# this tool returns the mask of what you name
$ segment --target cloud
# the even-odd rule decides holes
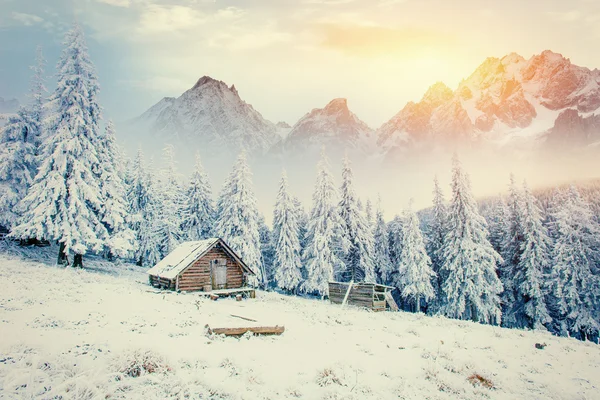
[[[198,10],[190,7],[177,5],[167,5],[149,4],[143,11],[140,17],[138,29],[138,33],[145,34],[152,34],[174,32],[190,29],[203,24],[206,20],[205,15]]]
[[[96,0],[100,3],[103,3],[109,5],[119,7],[124,7],[126,8],[130,6],[131,4],[131,0]]]
[[[36,15],[32,14],[23,13],[17,12],[13,12],[12,15],[12,19],[26,26],[32,26],[32,25],[40,23],[44,21],[44,19]]]
[[[395,28],[373,25],[361,25],[325,23],[316,26],[317,31],[322,37],[321,46],[337,50],[351,55],[364,56],[381,55],[404,52],[417,52],[428,48],[446,45],[452,42],[452,38],[435,31],[415,28]]]

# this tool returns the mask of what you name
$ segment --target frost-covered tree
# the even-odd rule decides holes
[[[275,271],[275,280],[278,288],[290,292],[295,292],[302,280],[301,267],[301,252],[300,243],[298,237],[298,226],[297,222],[298,210],[293,198],[289,192],[287,177],[284,171],[281,181],[274,210],[273,221],[273,239],[275,246],[275,257],[274,261]]]
[[[57,240],[60,244],[59,263],[63,263],[69,250],[75,252],[73,266],[82,266],[82,257],[89,250],[100,251],[108,234],[102,220],[102,191],[99,173],[100,165],[98,150],[101,135],[99,125],[101,110],[97,100],[99,88],[94,66],[89,58],[82,29],[77,25],[66,34],[65,48],[58,64],[58,79],[57,88],[51,97],[50,104],[54,111],[49,117],[48,135],[42,146],[42,162],[32,186],[19,206],[25,212],[22,221],[13,231],[14,236],[25,238],[32,237],[40,239]]]
[[[216,231],[217,235],[226,241],[240,256],[256,275],[250,278],[250,284],[264,286],[266,282],[262,263],[259,228],[259,216],[256,201],[252,187],[252,175],[244,153],[241,153],[229,176],[225,182],[220,194],[217,205],[217,218]]]
[[[100,139],[100,144],[97,148],[100,165],[99,173],[101,186],[100,185],[102,199],[101,218],[109,235],[103,240],[109,259],[113,256],[126,257],[133,251],[134,241],[134,235],[128,220],[130,212],[126,191],[123,179],[125,174],[122,156],[116,142],[114,123],[108,121],[104,134]]]
[[[410,206],[405,212],[404,219],[400,260],[396,285],[399,289],[404,300],[414,302],[414,312],[420,312],[421,308],[421,300],[427,302],[436,296],[431,282],[436,275],[431,268],[431,261],[426,252],[424,241],[419,225],[419,219]]]
[[[496,265],[503,260],[489,243],[486,222],[479,214],[475,200],[471,192],[469,176],[464,172],[456,155],[453,159],[452,196],[448,211],[448,228],[442,253],[444,261],[441,268],[444,279],[442,286],[444,301],[441,311],[446,315],[453,318],[466,319],[488,323],[493,322],[499,323],[501,319],[500,300],[499,296],[502,291],[502,285],[496,274]]]
[[[212,195],[212,189],[209,180],[208,175],[205,171],[198,153],[196,159],[195,169],[189,182],[184,202],[183,215],[183,235],[185,239],[193,241],[205,239],[211,237],[215,218],[215,213]]]
[[[260,241],[260,248],[263,272],[264,287],[275,287],[275,276],[274,265],[275,249],[273,241],[274,236],[273,232],[266,223],[264,215],[259,214],[258,221],[258,225]]]
[[[44,72],[45,62],[40,48],[38,48],[36,62],[31,68],[34,72],[31,79],[30,92],[30,104],[19,109],[15,115],[10,117],[5,127],[0,128],[0,226],[12,229],[18,222],[20,215],[17,209],[17,204],[24,198],[36,175],[39,163],[38,157],[40,149],[42,134],[43,109],[46,93]]]
[[[372,204],[370,199],[367,199],[365,209],[365,216],[367,224],[370,228],[372,230],[374,230],[374,220],[373,209]]]
[[[378,281],[383,284],[387,284],[390,280],[393,269],[394,268],[391,261],[389,247],[389,236],[387,227],[383,217],[383,212],[380,199],[378,199],[374,227],[374,262]]]
[[[302,204],[298,198],[294,196],[294,202],[296,210],[296,218],[298,226],[298,236],[300,244],[302,251],[306,246],[306,239],[308,223],[308,216]]]
[[[139,181],[134,181],[136,184],[135,194],[139,205],[135,230],[137,247],[135,253],[135,257],[137,264],[141,266],[152,267],[163,258],[162,247],[163,241],[161,227],[162,210],[163,206],[159,188],[160,184],[152,169],[140,168]],[[134,165],[141,161],[140,165],[143,167],[143,159],[137,157]],[[151,160],[150,165],[154,165]]]
[[[427,252],[431,260],[433,271],[436,275],[433,282],[436,304],[433,305],[436,310],[440,307],[439,301],[441,297],[441,290],[442,274],[441,267],[443,263],[442,250],[444,247],[444,243],[447,232],[447,208],[445,199],[437,177],[436,175],[434,178],[433,204],[431,220],[427,229]]]
[[[402,236],[402,228],[404,223],[401,216],[397,215],[393,218],[388,225],[389,244],[390,258],[393,265],[399,265],[400,261],[401,248]]]
[[[339,205],[341,218],[344,222],[344,236],[349,242],[349,247],[345,258],[346,270],[343,275],[344,279],[348,281],[361,282],[374,282],[376,281],[373,257],[374,251],[372,231],[359,207],[353,184],[353,175],[349,159],[345,157],[343,162],[341,195],[341,199]]]
[[[161,253],[164,257],[175,249],[183,239],[182,225],[183,219],[183,210],[185,198],[184,191],[182,187],[175,159],[174,148],[172,145],[167,145],[163,150],[163,167],[160,174],[160,184],[157,188],[156,192],[160,198],[159,217],[157,224],[158,233],[161,240],[160,249]]]
[[[138,149],[136,156],[130,164],[128,171],[129,181],[127,196],[130,213],[129,219],[130,227],[135,232],[135,244],[134,257],[138,266],[146,265],[144,255],[146,247],[143,242],[147,235],[141,231],[143,225],[145,229],[151,217],[154,220],[154,216],[149,215],[150,205],[152,202],[152,196],[156,195],[152,186],[151,176],[147,170],[142,150]]]
[[[558,308],[558,314],[556,318],[570,334],[583,340],[597,338],[600,327],[600,274],[598,269],[600,258],[600,234],[598,226],[595,222],[588,203],[582,197],[574,185],[565,193],[563,205],[553,213],[553,219],[557,236],[553,249],[553,262],[550,283]]]
[[[546,276],[550,263],[551,242],[546,229],[542,223],[542,215],[536,199],[524,182],[522,199],[524,204],[522,216],[522,231],[523,237],[520,259],[512,280],[515,292],[515,326],[520,328],[527,327],[535,329],[541,329],[551,321],[546,304]]]
[[[519,306],[516,302],[516,285],[513,281],[520,261],[523,244],[523,213],[524,207],[522,194],[518,187],[513,174],[510,177],[509,192],[507,206],[506,234],[503,241],[501,254],[504,261],[499,271],[500,278],[503,284],[504,290],[501,297],[503,306],[503,325],[512,327],[517,324]]]
[[[344,270],[344,263],[340,255],[343,255],[348,245],[342,234],[343,221],[340,216],[336,203],[336,192],[329,169],[329,163],[323,150],[318,167],[318,172],[313,195],[313,202],[309,218],[306,240],[306,246],[303,253],[303,257],[307,271],[307,278],[302,287],[306,293],[316,293],[322,296],[328,295],[328,282],[333,280],[336,272]]]
[[[508,215],[509,213],[507,205],[503,197],[501,195],[494,203],[488,218],[488,223],[490,235],[490,242],[496,251],[501,255],[505,241],[505,239],[508,235]]]

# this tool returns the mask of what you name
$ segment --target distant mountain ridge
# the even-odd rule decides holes
[[[282,122],[275,124],[267,120],[249,104],[241,99],[235,87],[206,76],[178,98],[165,97],[133,122],[157,137],[201,144],[212,149],[226,149],[232,153],[244,149],[256,154],[301,154],[325,147],[391,157],[408,152],[412,149],[442,146],[456,142],[485,143],[500,147],[525,145],[529,147],[538,147],[547,144],[579,146],[600,145],[600,117],[595,114],[600,106],[600,71],[574,65],[562,55],[547,50],[527,60],[514,52],[501,58],[489,57],[453,90],[440,81],[429,88],[419,102],[409,102],[399,112],[377,129],[370,128],[349,110],[346,98],[334,99],[322,108],[316,108],[306,114],[291,127]]]

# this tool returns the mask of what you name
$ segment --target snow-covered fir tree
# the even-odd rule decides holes
[[[358,282],[375,282],[375,268],[373,258],[374,251],[372,231],[359,207],[353,184],[353,175],[349,159],[345,157],[343,162],[341,195],[341,199],[339,205],[341,218],[344,222],[344,236],[349,242],[349,247],[345,258],[346,270],[343,275],[344,280]]]
[[[100,163],[100,174],[102,205],[101,218],[109,235],[104,239],[105,247],[109,260],[113,256],[126,257],[133,251],[134,241],[134,233],[130,228],[130,224],[128,220],[130,213],[126,190],[123,179],[125,174],[122,157],[116,142],[114,122],[108,121],[104,134],[100,139],[100,144],[97,149]]]
[[[160,184],[156,189],[160,199],[159,218],[157,222],[159,235],[161,239],[160,250],[163,257],[171,252],[185,239],[182,231],[183,217],[183,210],[185,202],[185,197],[175,159],[174,147],[168,144],[163,150],[163,167],[160,174]]]
[[[197,153],[195,167],[188,185],[184,202],[183,215],[183,235],[186,240],[194,241],[205,239],[211,237],[215,218],[215,214],[212,191],[208,176],[203,167],[199,153]]]
[[[369,226],[371,230],[374,230],[374,224],[375,224],[372,204],[370,199],[367,199],[365,207],[365,216],[367,225]]]
[[[153,266],[164,257],[162,250],[163,241],[162,232],[162,198],[160,194],[160,182],[151,168],[145,169],[143,163],[143,159],[140,158],[140,175],[135,191],[139,204],[135,230],[137,247],[135,253],[135,258],[138,265],[149,267]],[[138,163],[137,156],[134,165]],[[149,165],[153,165],[152,159]]]
[[[503,325],[511,327],[516,325],[519,318],[517,309],[519,306],[516,302],[516,286],[513,281],[519,264],[523,247],[523,213],[524,207],[522,194],[517,185],[514,175],[510,174],[509,194],[507,200],[507,210],[506,235],[502,244],[502,250],[501,254],[504,261],[499,271],[500,278],[503,284],[504,291],[501,296],[503,307]]]
[[[522,231],[523,237],[520,260],[512,280],[515,292],[515,326],[521,328],[526,327],[536,329],[543,329],[551,320],[546,304],[546,278],[550,262],[551,241],[546,229],[542,223],[542,215],[536,199],[524,182],[522,199],[525,206],[522,215]]]
[[[99,88],[94,66],[89,58],[82,28],[77,25],[66,35],[65,48],[58,64],[58,79],[57,88],[49,101],[54,112],[49,116],[48,134],[42,146],[42,162],[32,186],[19,206],[25,212],[22,221],[13,231],[15,237],[57,240],[61,245],[59,252],[59,263],[64,263],[67,253],[72,250],[75,254],[73,265],[82,267],[82,257],[88,250],[99,251],[105,246],[104,240],[108,234],[102,220],[102,204],[103,200],[99,169],[98,148],[101,144],[99,121],[102,113],[97,100]]]
[[[0,226],[12,229],[19,221],[20,214],[17,209],[17,205],[25,196],[37,173],[39,162],[38,158],[42,137],[43,119],[44,115],[43,108],[47,91],[45,85],[45,59],[39,46],[36,57],[36,64],[30,68],[33,70],[30,87],[30,104],[25,107],[21,107],[14,116],[9,117],[6,126],[0,129]]]
[[[296,218],[298,226],[298,236],[301,248],[301,255],[303,250],[306,246],[306,239],[308,224],[308,216],[305,211],[304,207],[298,198],[299,197],[294,197],[294,203],[296,210]]]
[[[444,314],[452,318],[465,319],[489,323],[501,323],[500,300],[499,296],[502,291],[502,284],[496,274],[497,263],[503,261],[490,244],[485,220],[479,214],[476,202],[471,192],[470,181],[468,176],[463,170],[456,154],[453,159],[452,196],[448,211],[448,228],[442,253],[444,261],[441,268],[444,279],[442,283],[442,289],[444,300],[441,310]]]
[[[307,273],[307,278],[301,287],[306,293],[315,293],[322,296],[328,295],[328,282],[334,279],[335,274],[345,269],[344,263],[341,257],[349,245],[342,235],[343,223],[336,204],[337,196],[332,177],[329,171],[329,163],[323,150],[318,166],[318,170],[313,197],[312,207],[310,213],[306,238],[306,246],[303,252],[303,258]]]
[[[273,240],[273,232],[266,223],[264,215],[259,213],[258,220],[258,224],[260,243],[260,248],[262,264],[264,287],[274,288],[276,286],[274,266],[275,248]]]
[[[374,263],[376,267],[376,271],[378,282],[385,284],[389,283],[393,269],[394,268],[391,261],[389,247],[389,236],[387,227],[383,217],[383,212],[380,199],[378,199],[374,225]]]
[[[250,278],[250,284],[264,286],[264,272],[262,263],[259,228],[259,217],[256,200],[252,187],[252,176],[244,153],[241,153],[229,176],[225,182],[220,194],[217,205],[217,214],[216,233],[232,247],[252,270],[256,274]]]
[[[135,232],[135,242],[134,257],[138,266],[146,265],[144,263],[142,239],[142,225],[150,216],[147,215],[151,199],[149,198],[155,194],[151,190],[151,178],[144,160],[144,156],[142,150],[138,149],[135,157],[129,165],[128,171],[129,183],[127,186],[127,197],[129,205],[130,214],[129,218],[130,228]]]
[[[434,177],[433,204],[431,219],[427,229],[427,242],[426,244],[427,252],[431,260],[433,272],[437,275],[432,279],[435,296],[435,301],[433,305],[436,310],[440,308],[439,300],[442,298],[441,293],[442,274],[441,267],[443,263],[442,250],[444,247],[444,243],[447,232],[447,207],[443,192],[440,186],[437,176]]]
[[[487,220],[490,234],[489,238],[490,242],[496,251],[500,254],[502,253],[504,247],[505,239],[508,235],[508,216],[509,212],[504,197],[500,196],[494,202]]]
[[[415,312],[421,312],[422,300],[426,303],[436,296],[431,281],[435,278],[435,274],[431,268],[431,261],[426,252],[425,245],[419,225],[419,219],[410,206],[405,212],[402,239],[401,252],[396,285],[399,289],[404,300],[413,303]]]
[[[302,280],[301,265],[301,250],[298,235],[298,226],[297,219],[298,213],[297,206],[289,192],[287,177],[285,170],[281,180],[274,211],[273,220],[273,239],[275,246],[275,256],[273,265],[275,266],[275,280],[278,288],[290,292],[295,292]]]
[[[565,194],[561,209],[556,209],[552,217],[557,237],[553,249],[553,263],[550,281],[550,285],[558,307],[558,315],[554,316],[562,326],[563,330],[580,339],[597,339],[600,326],[600,275],[599,271],[600,249],[600,233],[587,201],[583,199],[575,186],[571,186]]]
[[[401,216],[397,215],[388,223],[389,246],[390,258],[393,265],[399,265],[400,261],[401,247],[402,237],[403,221]]]

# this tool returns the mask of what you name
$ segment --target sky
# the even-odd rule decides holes
[[[36,45],[42,45],[49,63],[48,74],[53,74],[65,31],[77,20],[85,29],[91,56],[97,67],[102,88],[101,99],[107,117],[119,122],[135,117],[165,96],[178,96],[205,75],[234,84],[243,98],[272,122],[285,121],[292,124],[313,108],[321,108],[333,98],[347,97],[349,108],[374,129],[396,114],[408,101],[418,101],[429,86],[440,80],[453,89],[488,57],[516,52],[527,58],[546,49],[561,53],[577,64],[593,68],[600,66],[600,52],[595,51],[600,37],[600,2],[589,0],[560,1],[556,0],[505,1],[465,0],[53,0],[0,0],[0,98],[16,97],[24,102]]]

